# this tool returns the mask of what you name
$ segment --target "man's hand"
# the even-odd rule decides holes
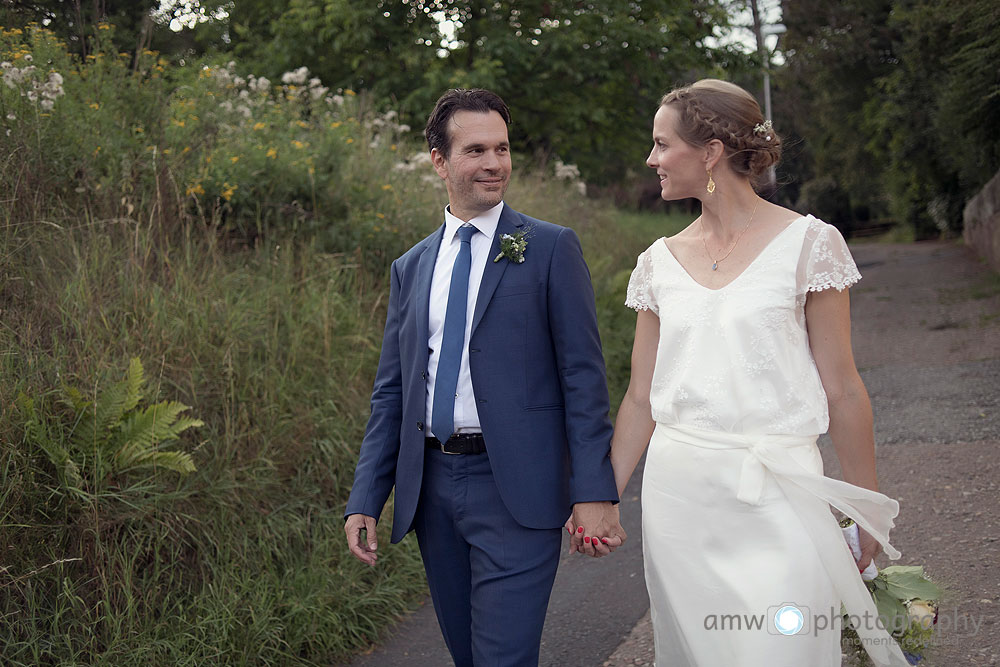
[[[376,518],[361,514],[352,514],[346,519],[345,528],[348,545],[351,552],[358,560],[370,566],[374,566],[377,560],[377,545]],[[366,539],[362,539],[362,531],[366,532]]]
[[[573,513],[566,526],[571,533],[570,553],[579,552],[595,557],[602,557],[614,551],[627,540],[626,533],[620,523],[619,505],[606,501],[604,502],[594,502],[578,503],[573,506]]]

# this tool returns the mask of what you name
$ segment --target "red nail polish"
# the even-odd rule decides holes
[[[601,539],[602,543],[607,544],[608,542],[609,541],[605,538],[603,538]]]
[[[592,539],[588,536],[586,537],[584,537],[584,542],[589,544],[591,540]]]
[[[569,534],[572,534],[572,529],[568,527],[567,526],[567,530]]]
[[[580,528],[579,526],[577,531],[578,533],[582,533],[584,532],[584,528],[581,526]]]

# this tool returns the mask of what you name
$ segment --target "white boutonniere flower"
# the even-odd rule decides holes
[[[527,241],[528,233],[522,229],[513,234],[502,234],[500,240],[500,253],[492,260],[496,263],[505,258],[516,264],[522,264],[525,260],[524,255],[527,245]]]

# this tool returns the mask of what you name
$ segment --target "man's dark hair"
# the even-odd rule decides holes
[[[451,137],[448,131],[448,122],[457,111],[470,111],[483,113],[498,112],[508,126],[511,120],[509,109],[499,95],[484,89],[450,89],[440,97],[428,119],[424,134],[430,150],[437,149],[445,158],[449,157],[451,148]]]

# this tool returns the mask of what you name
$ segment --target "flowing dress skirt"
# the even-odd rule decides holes
[[[895,515],[894,502],[879,494],[822,476],[822,460],[814,438],[786,435],[755,437],[658,424],[650,441],[643,478],[642,497],[643,549],[658,667],[835,667],[841,665],[840,637],[841,599],[850,611],[874,608],[861,581],[852,557],[829,506],[833,504],[875,533]],[[875,647],[876,664],[907,664],[897,647]]]

